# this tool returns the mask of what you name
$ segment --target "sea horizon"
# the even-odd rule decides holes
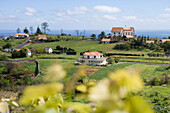
[[[136,36],[142,36],[147,37],[149,36],[151,38],[168,38],[170,35],[170,30],[136,30],[135,33]],[[104,31],[106,35],[112,32],[109,30],[85,30],[85,35],[84,34],[84,30],[79,30],[79,35],[82,36],[84,35],[84,36],[88,36],[88,37],[92,35],[92,34],[96,34],[97,37],[102,31]],[[14,36],[16,34],[16,30],[0,30],[0,36]],[[61,34],[61,30],[51,30],[47,32],[47,34],[52,35],[59,35]],[[76,32],[74,31],[76,30],[63,30],[62,34],[63,33],[64,33],[68,35],[69,34],[71,34],[73,36],[77,36]],[[34,30],[33,34],[35,32]]]

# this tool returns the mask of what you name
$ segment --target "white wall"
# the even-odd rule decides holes
[[[103,58],[103,54],[100,58],[100,55],[89,55],[84,55],[84,58],[88,58],[88,56],[89,56],[89,59],[94,59],[95,56],[96,56],[97,59]]]
[[[29,51],[28,54],[29,58],[31,55],[31,51]]]

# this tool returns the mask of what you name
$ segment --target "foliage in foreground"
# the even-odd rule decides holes
[[[143,87],[143,83],[139,76],[135,72],[120,70],[110,74],[109,78],[99,81],[96,86],[94,81],[87,81],[87,79],[82,80],[83,84],[78,83],[77,81],[84,76],[84,66],[81,67],[76,74],[72,77],[68,83],[59,82],[64,78],[66,74],[60,65],[56,64],[48,68],[47,74],[44,78],[44,85],[31,86],[26,88],[20,100],[20,104],[26,106],[26,111],[30,112],[39,113],[59,113],[57,112],[65,113],[69,112],[70,113],[123,113],[153,113],[153,112],[149,104],[147,103],[141,98],[137,96],[131,96],[130,92],[135,92],[139,90]],[[87,103],[76,102],[72,100],[82,100],[87,99]],[[2,107],[0,103],[0,111]],[[7,110],[6,108],[2,110]]]

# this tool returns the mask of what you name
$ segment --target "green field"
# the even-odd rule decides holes
[[[145,54],[148,52],[135,51],[137,50],[125,51],[114,50],[112,49],[116,44],[117,43],[107,44],[99,44],[99,41],[87,41],[83,40],[79,41],[65,41],[61,40],[61,41],[56,42],[40,43],[32,44],[26,47],[30,48],[29,49],[33,48],[37,48],[50,47],[54,49],[55,49],[57,45],[62,46],[60,47],[65,47],[75,49],[76,52],[82,52],[90,50],[91,51],[98,51],[109,52],[124,53],[132,53],[141,54]]]
[[[152,65],[143,64],[131,63],[124,63],[120,64],[115,64],[111,66],[102,68],[102,69],[98,71],[94,74],[87,77],[90,79],[100,80],[106,77],[108,77],[108,74],[112,72],[115,72],[116,70],[123,69],[134,69],[138,72],[140,73],[141,78],[145,81],[147,81],[156,74],[159,73],[168,72],[166,73],[170,74],[170,69],[166,70],[164,69],[168,67],[168,66]]]
[[[0,42],[0,46],[2,46],[6,44],[7,43],[11,43],[12,44],[12,48],[16,47],[17,46],[22,43],[25,39],[13,39],[9,40],[1,40]]]

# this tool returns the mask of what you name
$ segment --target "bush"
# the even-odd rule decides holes
[[[130,50],[130,45],[126,43],[127,44],[118,44],[112,49],[123,50]]]
[[[117,63],[121,60],[119,58],[114,58],[115,63]]]
[[[113,64],[113,59],[109,57],[107,60],[108,64]]]
[[[67,55],[76,55],[78,53],[74,52],[66,52]]]

